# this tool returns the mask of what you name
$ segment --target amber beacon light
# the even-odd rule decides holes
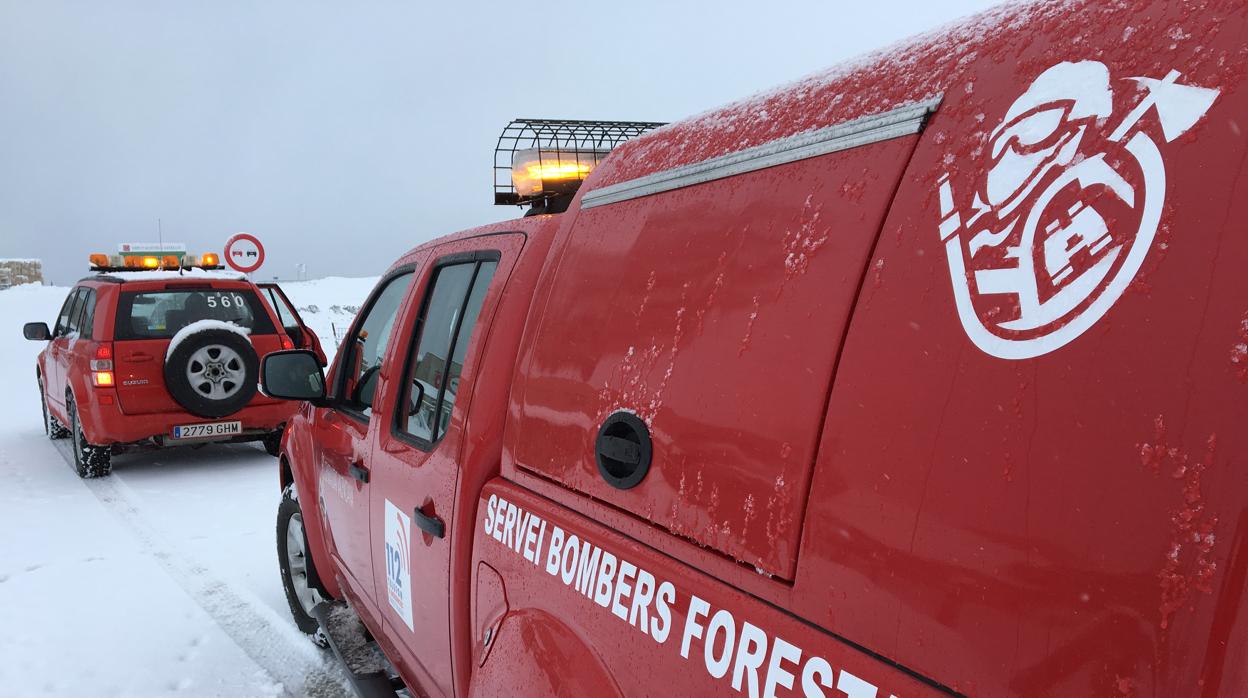
[[[589,121],[535,119],[517,119],[508,124],[499,138],[495,151],[494,175],[495,205],[528,205],[532,207],[530,213],[554,213],[564,210],[581,184],[614,147],[664,124],[657,122]]]

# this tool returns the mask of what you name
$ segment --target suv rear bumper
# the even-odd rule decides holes
[[[123,413],[114,398],[111,404],[101,404],[99,398],[104,391],[89,391],[79,402],[79,417],[88,442],[99,445],[126,444],[152,440],[159,446],[246,440],[253,440],[277,429],[291,418],[298,405],[293,402],[278,402],[263,404],[251,404],[236,413],[216,419],[203,418],[184,411],[135,415]],[[244,434],[173,442],[166,442],[175,426],[221,421],[240,421]]]

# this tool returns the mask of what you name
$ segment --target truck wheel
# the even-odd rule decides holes
[[[67,410],[71,422],[70,429],[72,437],[75,472],[82,478],[94,478],[108,476],[111,472],[111,448],[107,446],[92,445],[87,442],[72,395],[67,395]]]
[[[44,391],[44,387],[40,378],[38,382],[45,429],[45,433],[50,439],[55,440],[67,438],[71,433],[69,429],[50,413],[47,406],[46,395]]]
[[[318,635],[319,623],[311,614],[311,610],[325,599],[311,582],[315,570],[312,559],[307,549],[301,509],[294,495],[292,485],[285,488],[278,511],[276,531],[279,565],[285,594],[293,617],[299,630],[310,636],[313,641],[323,646],[324,640]]]
[[[258,383],[259,361],[251,342],[243,336],[229,330],[209,329],[191,335],[179,343],[167,356],[164,368],[165,382],[171,397],[191,413],[203,418],[220,418],[235,413],[247,405],[255,395]]]
[[[265,451],[271,456],[276,457],[280,455],[281,440],[283,435],[284,428],[280,428],[261,439]]]

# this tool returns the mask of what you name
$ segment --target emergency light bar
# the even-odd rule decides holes
[[[615,146],[665,124],[656,122],[590,121],[532,119],[517,119],[509,123],[500,136],[495,150],[494,183],[496,205],[549,204],[551,199],[569,200],[592,170]]]
[[[540,147],[516,151],[513,156],[511,177],[516,193],[523,198],[533,198],[543,195],[575,193],[580,184],[607,153],[606,151],[577,151],[570,153],[543,151]]]
[[[101,272],[171,270],[178,270],[196,268],[207,270],[223,270],[218,253],[207,253],[202,255],[174,254],[113,254],[94,253],[89,256],[90,271]]]

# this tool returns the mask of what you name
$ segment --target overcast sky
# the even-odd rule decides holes
[[[996,4],[995,0],[874,0],[870,2],[746,2],[486,3],[482,2],[124,1],[0,0],[0,257],[42,257],[48,280],[65,284],[83,275],[90,251],[115,252],[119,242],[154,240],[161,218],[165,240],[187,242],[193,251],[221,249],[227,237],[242,230],[257,235],[267,247],[267,262],[257,276],[291,278],[302,261],[310,276],[378,274],[406,249],[440,234],[517,215],[518,208],[492,206],[492,151],[500,130],[513,117],[592,118],[669,121],[704,111]]]

